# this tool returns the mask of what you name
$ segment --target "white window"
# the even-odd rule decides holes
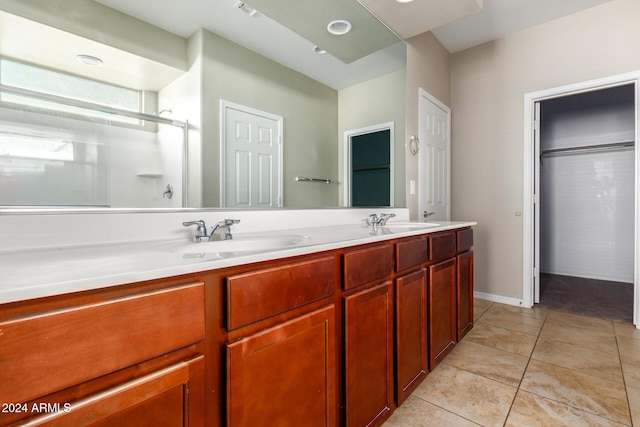
[[[141,92],[139,91],[92,80],[10,60],[0,57],[0,84],[13,88],[24,89],[34,92],[49,95],[130,111],[140,112],[141,100]],[[27,102],[22,97],[20,103],[26,102],[30,105],[44,106],[42,101],[31,100]],[[11,100],[5,97],[9,95],[3,94],[2,100]],[[56,104],[56,109],[60,109],[60,104]],[[48,108],[55,104],[48,104]]]

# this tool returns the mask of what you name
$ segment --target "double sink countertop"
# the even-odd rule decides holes
[[[244,264],[273,260],[387,240],[472,226],[475,222],[439,221],[435,223],[406,222],[389,220],[386,226],[373,227],[364,223],[328,226],[309,227],[254,233],[234,233],[232,240],[195,243],[185,239],[143,240],[134,242],[48,247],[40,249],[21,249],[13,251],[0,251],[0,264],[2,272],[0,279],[0,304],[4,303],[50,296],[199,272]]]

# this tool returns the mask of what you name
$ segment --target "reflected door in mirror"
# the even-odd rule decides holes
[[[222,178],[223,186],[223,207],[282,207],[282,117],[256,110],[251,108],[229,103],[223,101],[222,111],[223,117],[222,135],[224,139],[223,174]]]

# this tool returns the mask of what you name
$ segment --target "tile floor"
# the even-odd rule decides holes
[[[395,411],[383,427],[462,426],[623,426],[640,425],[640,332],[632,324],[577,315],[544,308],[524,309],[476,299],[474,303],[475,326],[434,371],[430,373],[404,404]]]

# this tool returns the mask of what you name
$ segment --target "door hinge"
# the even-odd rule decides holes
[[[538,120],[534,120],[533,125],[534,123],[534,129],[535,131],[539,131],[540,129],[540,121]]]
[[[533,194],[533,203],[534,205],[538,203],[539,201],[538,196],[537,194]]]
[[[538,277],[538,269],[539,268],[535,267],[533,269],[533,277],[535,277],[533,278]]]

